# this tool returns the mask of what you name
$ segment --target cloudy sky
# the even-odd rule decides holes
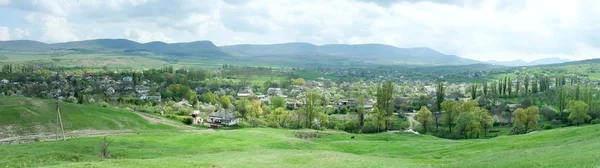
[[[600,57],[600,0],[448,0],[289,0],[84,0],[0,0],[0,41],[26,39],[50,43],[101,38],[125,38],[140,42],[160,41],[171,42],[183,42],[201,40],[209,40],[218,45],[225,45],[249,43],[260,44],[291,42],[308,42],[316,44],[344,43],[348,44],[379,43],[402,47],[429,47],[446,54],[452,54],[479,60],[509,60],[520,59],[528,61],[548,57],[558,57],[576,60]]]

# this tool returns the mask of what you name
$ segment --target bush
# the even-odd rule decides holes
[[[317,131],[318,132],[306,131],[297,131],[299,132],[295,132],[294,136],[297,138],[304,139],[311,139],[320,138],[321,136],[321,134]]]
[[[545,130],[553,129],[553,126],[550,124],[545,124],[541,127]]]
[[[556,116],[558,113],[559,112],[550,106],[544,105],[546,106],[543,106],[540,110],[541,114],[546,118],[549,120],[553,120],[556,119]]]
[[[189,117],[185,117],[187,118],[184,118],[181,120],[184,124],[189,125],[193,124],[193,118]]]
[[[249,124],[254,127],[261,127],[268,126],[267,122],[266,122],[263,120],[256,118],[251,118],[247,120],[246,120],[248,124]]]
[[[596,119],[591,120],[590,124],[600,124],[600,118],[596,118]]]

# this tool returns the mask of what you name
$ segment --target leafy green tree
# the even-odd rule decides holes
[[[230,104],[231,106],[231,102],[229,98],[225,95],[224,95],[220,97],[220,101],[219,101],[223,108],[225,108],[225,109],[229,107]]]
[[[492,127],[494,123],[494,119],[488,114],[488,111],[482,108],[476,108],[473,112],[476,117],[476,118],[480,124],[479,124],[483,129],[484,137],[487,137],[487,130]],[[496,119],[497,121],[497,118]]]
[[[566,94],[567,94],[565,89],[561,87],[559,90],[558,100],[559,116],[562,117],[562,113],[563,113],[567,106],[567,101]]]
[[[263,112],[262,105],[260,101],[256,100],[251,100],[253,101],[249,101],[245,108],[247,112],[249,117],[255,118],[259,118],[262,116]]]
[[[217,96],[217,95],[211,92],[206,92],[208,93],[204,93],[201,97],[201,101],[205,103],[209,103],[216,104],[218,103]]]
[[[441,111],[442,107],[442,103],[444,102],[445,97],[445,93],[444,84],[441,82],[439,82],[437,87],[436,94],[436,106],[438,111]]]
[[[422,106],[420,110],[418,112],[416,116],[416,120],[420,123],[423,128],[425,133],[429,132],[430,130],[428,129],[429,127],[432,123],[433,122],[432,115],[431,111],[428,110],[426,106]]]
[[[364,107],[365,103],[365,99],[364,96],[359,96],[357,102],[357,111],[358,115],[359,127],[360,128],[362,129],[364,126],[365,114]]]
[[[454,123],[454,119],[458,113],[459,111],[457,110],[458,104],[459,103],[453,100],[447,100],[449,101],[445,101],[441,104],[443,113],[444,115],[443,120],[444,118],[444,123],[446,123],[450,132],[452,132],[452,124]]]
[[[170,84],[161,94],[161,96],[164,98],[170,98],[178,100],[181,99],[185,99],[191,102],[197,101],[196,100],[196,93],[190,89],[190,87],[185,85],[177,84]]]
[[[246,108],[249,103],[250,105],[250,101],[248,99],[244,98],[237,101],[236,102],[235,106],[237,111],[238,117],[240,117],[244,119],[248,119],[248,113],[249,113]]]
[[[471,89],[471,99],[474,100],[477,98],[477,86],[476,84],[472,84]]]
[[[321,95],[315,90],[311,90],[309,92],[308,90],[305,100],[305,104],[302,106],[301,110],[303,114],[304,118],[304,124],[305,128],[314,128],[315,124],[315,120],[319,115],[320,117],[319,113],[323,113],[324,112],[320,105],[322,98],[321,100]]]
[[[393,95],[394,91],[393,82],[389,81],[382,84],[378,87],[376,97],[377,97],[377,101],[375,105],[380,111],[386,114],[386,116],[390,116],[393,114],[394,108],[394,100]],[[385,127],[386,130],[388,125],[387,121],[386,120]]]
[[[285,127],[287,123],[291,118],[291,114],[286,109],[282,107],[277,107],[279,108],[275,108],[268,116],[268,120],[272,122],[277,124],[277,126],[281,127]]]
[[[584,102],[582,101],[575,101],[577,100],[569,102],[567,110],[569,114],[568,118],[571,123],[576,125],[578,126],[581,124],[585,123],[586,121],[591,119],[591,116],[588,115],[589,106]]]
[[[537,107],[535,106],[531,106],[525,109],[521,108],[516,109],[514,113],[513,114],[514,116],[512,120],[513,124],[513,129],[517,130],[516,131],[515,133],[525,133],[529,132],[530,129],[535,129],[538,125],[537,119],[538,117],[539,111]]]
[[[462,112],[457,116],[454,118],[455,129],[465,136],[465,138],[470,138],[474,135],[480,134],[482,130],[481,131],[481,126],[476,117],[474,113],[470,112]]]
[[[279,96],[274,96],[270,98],[270,104],[272,109],[281,108],[285,108],[286,106],[286,104],[285,99]]]

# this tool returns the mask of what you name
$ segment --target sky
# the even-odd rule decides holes
[[[491,60],[506,61],[518,59],[529,61],[542,58],[557,57],[575,60],[594,58],[600,58],[600,1],[593,0],[411,0],[231,0],[0,0],[0,41],[25,39],[52,43],[103,38],[123,38],[141,42],[161,41],[168,42],[185,42],[203,40],[209,40],[219,46],[237,44],[264,44],[294,42],[307,42],[320,45],[325,44],[347,44],[380,43],[403,48],[414,47],[428,47],[444,53],[482,61]]]

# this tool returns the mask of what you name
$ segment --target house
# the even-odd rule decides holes
[[[1,81],[0,79],[0,83],[4,84],[8,84],[9,82],[10,81],[6,79],[2,79]]]
[[[159,95],[152,95],[142,94],[140,97],[141,100],[155,100],[160,102],[162,99],[159,93]]]
[[[258,95],[257,97],[259,101],[264,102],[268,102],[270,100],[270,96],[266,95]]]
[[[268,88],[267,93],[268,95],[273,96],[279,96],[283,95],[283,92],[281,88]]]
[[[184,99],[179,102],[175,103],[176,104],[180,106],[187,107],[192,107],[192,105],[186,100]]]
[[[240,89],[237,94],[237,97],[242,98],[249,97],[247,96],[252,96],[253,94],[252,90],[248,87],[243,87],[245,88]]]
[[[509,109],[511,112],[515,110],[521,106],[521,104],[506,104],[506,105]]]
[[[216,112],[209,114],[207,121],[208,122],[215,124],[228,125],[226,126],[236,125],[239,121],[240,119],[236,117],[235,116],[233,111],[229,109],[223,109]]]
[[[133,80],[134,79],[130,76],[126,76],[128,77],[124,77],[122,80],[126,82],[132,82]]]
[[[149,87],[141,86],[136,86],[135,90],[137,91],[135,92],[142,94],[146,94],[150,91]]]
[[[106,91],[106,94],[109,95],[113,95],[115,93],[115,89],[113,87],[109,87]]]

